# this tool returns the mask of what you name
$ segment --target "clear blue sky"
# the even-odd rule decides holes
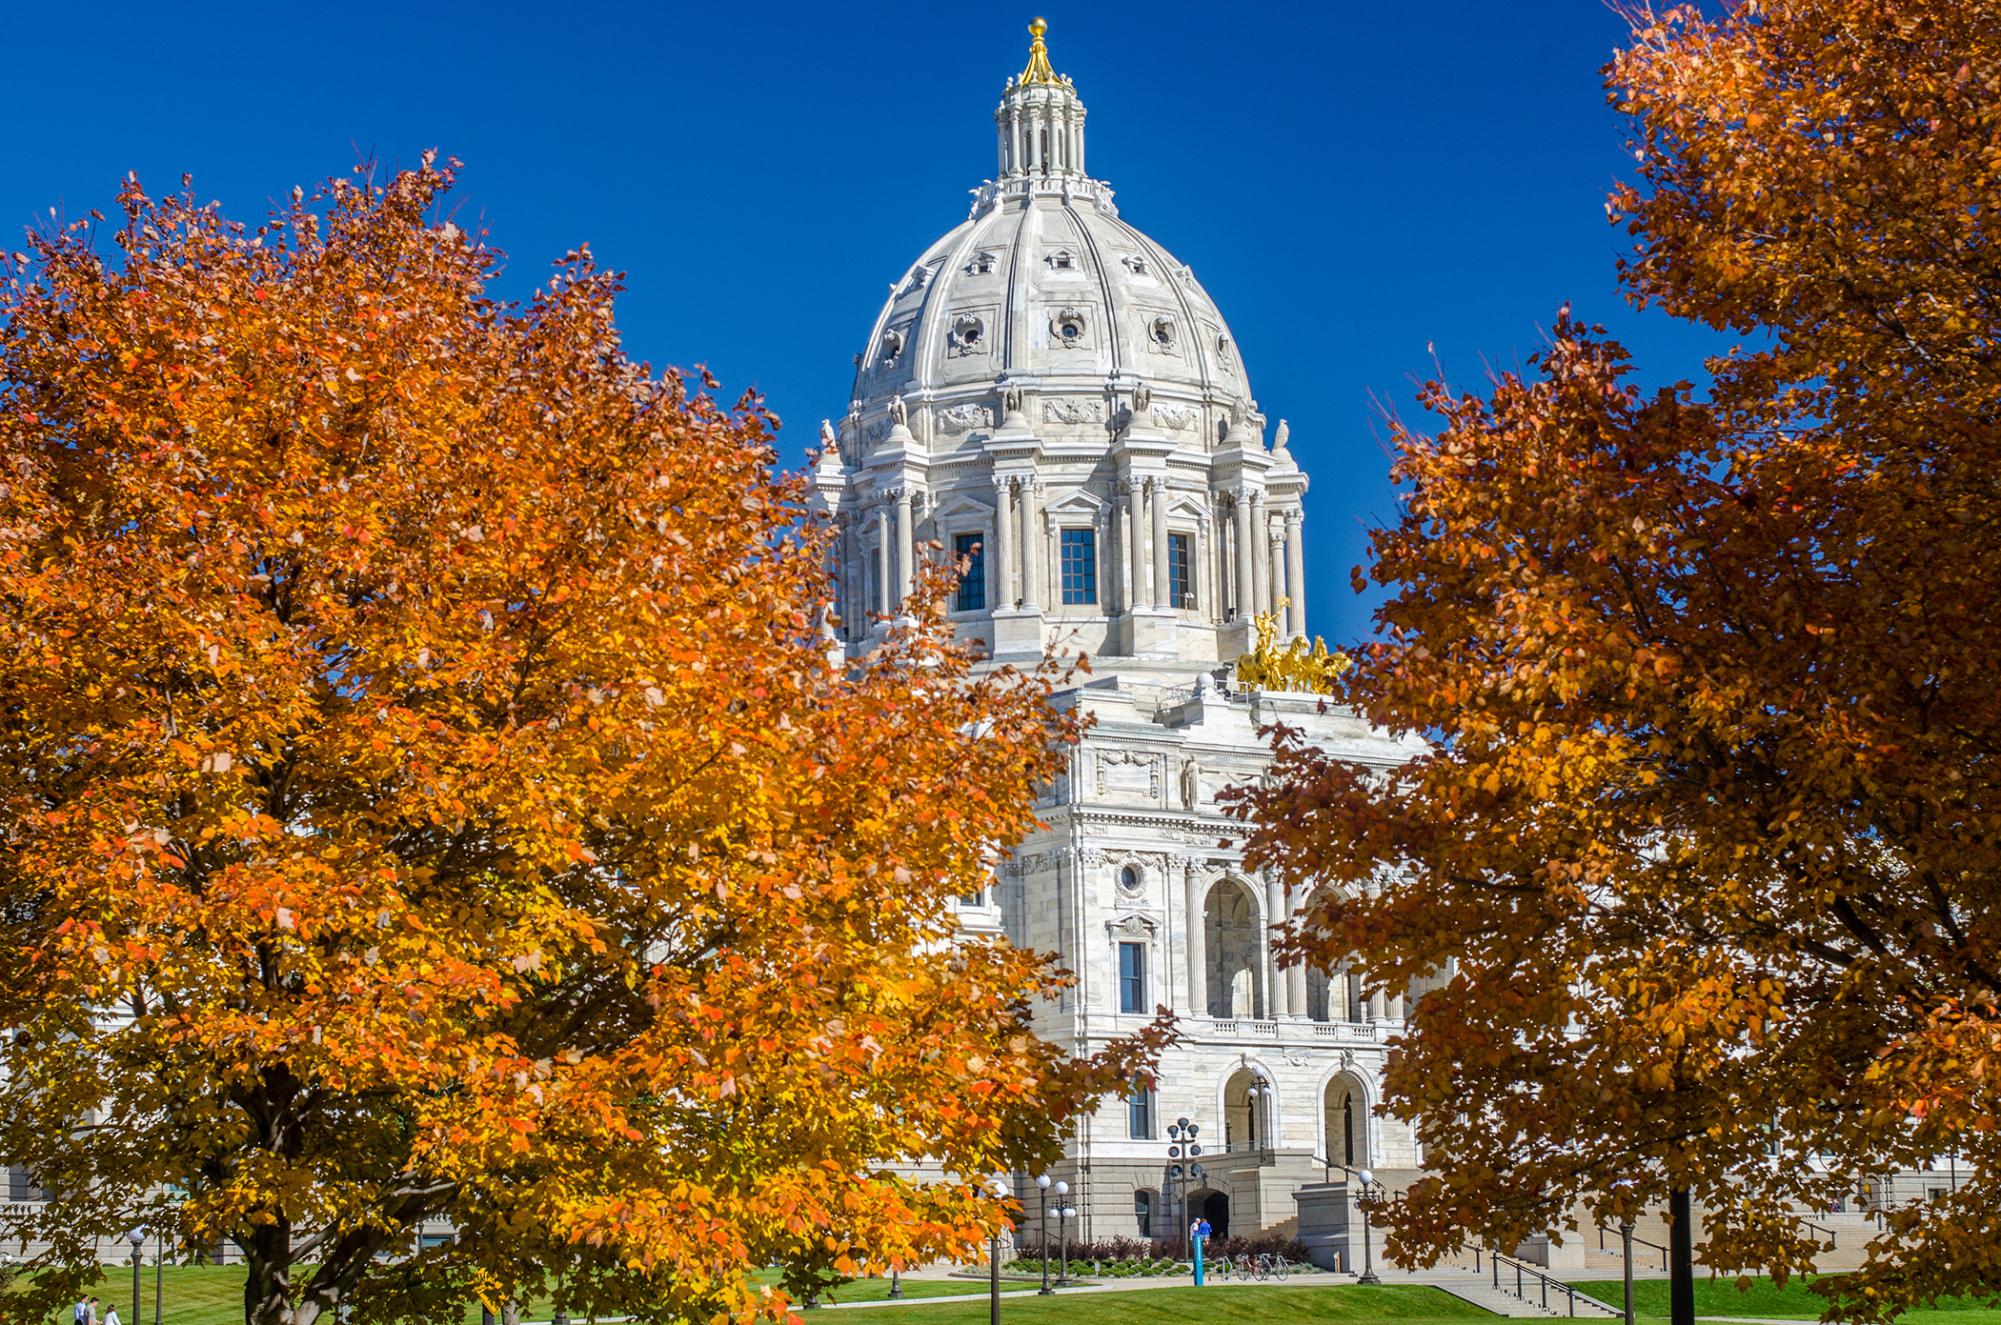
[[[6,20],[9,128],[0,160],[0,243],[55,205],[72,215],[109,204],[127,169],[162,193],[186,171],[233,215],[252,220],[293,186],[347,170],[361,153],[408,165],[430,145],[464,160],[459,210],[512,256],[502,293],[523,293],[578,241],[630,276],[620,320],[630,351],[659,365],[707,363],[731,391],[755,384],[785,421],[785,454],[797,464],[822,418],[845,409],[856,352],[886,290],[929,241],[965,216],[968,189],[994,170],[992,113],[1005,77],[1023,64],[1033,3],[507,5],[355,0],[340,5],[17,5]],[[1089,164],[1116,188],[1123,214],[1190,264],[1229,317],[1266,413],[1291,420],[1293,450],[1309,473],[1310,625],[1336,640],[1367,630],[1367,607],[1347,587],[1367,523],[1392,514],[1377,402],[1405,410],[1435,351],[1456,386],[1479,387],[1489,366],[1518,365],[1564,299],[1629,339],[1650,381],[1698,375],[1702,338],[1656,314],[1635,315],[1617,297],[1603,195],[1632,160],[1598,78],[1623,27],[1600,0],[1200,5],[1164,0],[1150,4],[1047,4],[1051,55],[1089,107]]]

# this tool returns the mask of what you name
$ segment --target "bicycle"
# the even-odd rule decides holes
[[[1261,1254],[1257,1258],[1256,1275],[1260,1281],[1269,1278],[1282,1283],[1288,1276],[1289,1268],[1283,1255]]]

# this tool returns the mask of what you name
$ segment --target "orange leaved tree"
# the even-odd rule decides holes
[[[1956,1156],[1959,1187],[1932,1205],[1894,1206],[1862,1272],[1818,1282],[1849,1317],[1881,1317],[1945,1291],[1994,1292],[2001,1269],[2001,716],[2001,243],[2001,7],[1992,0],[1769,0],[1723,13],[1642,14],[1607,83],[1635,127],[1640,180],[1613,198],[1635,241],[1622,275],[1633,298],[1744,340],[1710,363],[1711,384],[1639,391],[1621,347],[1565,313],[1529,372],[1501,377],[1484,398],[1426,389],[1438,432],[1396,427],[1402,517],[1374,535],[1367,575],[1390,593],[1339,695],[1382,726],[1431,738],[1427,754],[1382,780],[1284,739],[1278,781],[1243,802],[1258,821],[1256,860],[1298,878],[1345,880],[1355,897],[1320,909],[1298,945],[1323,961],[1350,953],[1379,984],[1436,976],[1388,1070],[1391,1108],[1414,1120],[1434,1172],[1393,1213],[1393,1248],[1428,1255],[1482,1232],[1501,1245],[1562,1221],[1580,1198],[1606,1219],[1686,1190],[1704,1213],[1710,1265],[1800,1267],[1818,1235],[1795,1219],[1855,1198],[1858,1180]]]
[[[624,355],[611,316],[617,281],[574,252],[525,306],[484,294],[497,255],[434,211],[452,171],[427,162],[384,183],[338,181],[249,230],[186,194],[155,201],[130,182],[109,259],[86,224],[34,238],[0,304],[0,1158],[26,1166],[51,1198],[0,1229],[50,1243],[12,1305],[34,1313],[61,1299],[134,1224],[191,1249],[233,1243],[247,1262],[246,1321],[304,1325],[341,1306],[357,1321],[426,1318],[447,1304],[549,1296],[572,1312],[673,1319],[746,1317],[783,1306],[746,1282],[757,1264],[853,1272],[976,1248],[999,1216],[979,1181],[1050,1152],[1066,1119],[1144,1066],[1145,1042],[1081,1063],[1029,1033],[1028,1009],[1057,978],[1029,953],[953,942],[952,899],[982,886],[993,846],[1020,835],[1071,731],[1046,705],[1049,674],[974,674],[939,625],[902,629],[863,667],[830,658],[822,633],[827,532],[804,516],[800,484],[775,472],[769,418],[750,399],[730,409]],[[920,1186],[888,1164],[932,1157],[953,1180]]]

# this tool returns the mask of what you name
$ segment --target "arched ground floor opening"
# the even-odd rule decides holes
[[[1200,1212],[1200,1216],[1211,1224],[1211,1236],[1216,1239],[1229,1236],[1230,1201],[1228,1196],[1221,1191],[1197,1192],[1190,1202]]]

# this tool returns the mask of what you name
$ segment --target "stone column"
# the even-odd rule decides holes
[[[1188,1015],[1202,1017],[1209,1016],[1207,985],[1205,889],[1197,862],[1190,860],[1186,864],[1185,893],[1187,946]]]
[[[1342,964],[1331,970],[1328,977],[1329,999],[1329,1020],[1337,1022],[1347,1021],[1350,1015],[1349,1000],[1349,975],[1346,965]]]
[[[1017,577],[1013,553],[1013,532],[1014,516],[1011,499],[1013,483],[1010,478],[997,476],[994,480],[996,495],[994,522],[994,547],[990,558],[999,601],[995,605],[998,610],[1012,610],[1019,595],[1016,586]]]
[[[1396,1021],[1401,1021],[1405,1019],[1407,1010],[1405,995],[1400,992],[1388,997],[1387,1014],[1390,1019]]]
[[[915,544],[912,505],[912,491],[906,486],[896,491],[896,520],[898,535],[898,553],[896,604],[899,610],[909,597],[913,584]]]
[[[1132,597],[1128,608],[1135,610],[1149,606],[1150,595],[1145,542],[1146,536],[1143,510],[1145,498],[1145,481],[1136,476],[1127,481],[1127,527],[1131,563]]]
[[[1294,1016],[1305,1017],[1309,1012],[1308,979],[1307,965],[1303,962],[1287,969],[1288,1000],[1290,1011]],[[1300,913],[1302,898],[1295,890],[1288,889],[1288,916],[1293,917]]]
[[[871,604],[871,610],[887,614],[893,613],[894,608],[889,600],[894,591],[893,577],[891,511],[886,501],[877,506],[877,533],[878,537],[877,556],[878,569],[876,602]]]
[[[1267,564],[1270,568],[1270,591],[1271,609],[1276,612],[1278,598],[1285,596],[1286,574],[1284,537],[1281,529],[1268,535]],[[1280,614],[1275,624],[1282,640],[1288,632],[1289,608],[1288,614]]]
[[[1247,490],[1239,490],[1234,499],[1234,516],[1232,556],[1236,574],[1236,592],[1235,605],[1239,619],[1249,620],[1255,611],[1255,589],[1251,533],[1252,505]]]
[[[1367,994],[1369,1010],[1369,1015],[1372,1020],[1382,1020],[1386,1018],[1387,1014],[1386,998],[1384,992],[1379,989]]]
[[[1291,600],[1289,618],[1291,635],[1303,638],[1306,634],[1306,610],[1303,553],[1303,512],[1291,511],[1286,514],[1285,523],[1287,546],[1286,556],[1288,595]]]
[[[1153,597],[1155,607],[1175,610],[1179,605],[1173,602],[1170,586],[1169,548],[1167,526],[1167,487],[1165,478],[1155,478],[1148,481],[1152,517]]]
[[[1254,613],[1270,612],[1272,603],[1268,553],[1269,528],[1263,492],[1255,489],[1250,495],[1249,532],[1244,553],[1250,563],[1252,582],[1251,596]]]
[[[1025,609],[1039,610],[1041,593],[1040,572],[1040,516],[1035,480],[1024,476],[1019,482],[1018,496],[1021,527],[1021,562],[1023,582],[1022,600]]]
[[[1287,983],[1279,966],[1273,948],[1276,927],[1286,920],[1285,891],[1282,882],[1274,875],[1266,879],[1266,912],[1267,922],[1264,950],[1270,995],[1266,1012],[1269,1018],[1287,1015],[1289,1010]]]
[[[1194,586],[1198,609],[1206,621],[1219,620],[1216,595],[1213,580],[1210,550],[1213,538],[1212,523],[1206,515],[1199,520],[1196,535],[1196,546],[1191,549],[1191,566],[1196,582]]]

